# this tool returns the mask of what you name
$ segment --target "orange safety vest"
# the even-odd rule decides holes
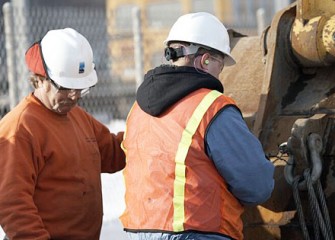
[[[240,217],[243,212],[243,207],[228,189],[227,185],[216,169],[213,162],[206,154],[204,137],[208,126],[215,115],[224,107],[228,105],[235,105],[234,101],[215,90],[201,89],[190,94],[172,106],[158,117],[154,117],[142,111],[136,102],[127,119],[127,126],[122,145],[126,153],[126,166],[124,172],[126,191],[126,210],[120,218],[126,230],[181,232],[191,230],[203,232],[210,232],[224,234],[236,239],[243,239],[242,231],[243,225]]]

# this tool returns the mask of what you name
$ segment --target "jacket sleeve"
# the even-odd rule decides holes
[[[251,205],[263,203],[270,197],[273,190],[274,184],[273,173],[274,175],[274,166],[265,156],[260,142],[249,130],[239,111],[234,107],[227,107],[216,116],[209,127],[207,133],[205,140],[206,148],[208,156],[212,159],[218,171],[227,183],[233,195],[244,205]]]
[[[121,147],[121,143],[123,139],[123,131],[118,132],[117,134],[111,133],[107,127],[98,121],[96,119],[92,118],[95,133],[99,148],[101,156],[101,173],[113,173],[122,170],[125,166],[125,155]]]
[[[35,153],[32,145],[25,139],[17,137],[12,137],[12,138],[0,140],[0,152],[1,150],[0,161],[2,170],[0,176],[0,223],[7,236],[12,240],[18,239],[22,240],[27,239],[36,239],[41,240],[50,239],[50,236],[43,223],[38,213],[38,210],[34,203],[33,197],[37,176],[39,161]]]

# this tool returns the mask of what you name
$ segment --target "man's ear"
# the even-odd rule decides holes
[[[47,79],[43,77],[38,76],[39,80],[38,81],[38,86],[42,88],[47,92],[50,91],[51,87],[51,85]]]
[[[44,78],[40,76],[35,76],[35,80],[38,88],[39,86],[39,88],[42,87],[43,87]]]
[[[208,68],[208,66],[210,62],[209,57],[211,56],[207,53],[206,53],[202,55],[200,60],[200,64],[202,69],[203,70],[207,72]]]

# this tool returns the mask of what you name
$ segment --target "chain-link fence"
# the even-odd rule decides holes
[[[126,116],[135,97],[135,81],[125,82],[117,77],[113,77],[113,73],[111,69],[113,61],[124,61],[125,59],[112,59],[109,45],[110,37],[107,32],[107,24],[106,9],[101,7],[73,6],[68,7],[60,6],[26,5],[22,4],[18,5],[14,4],[5,3],[3,6],[3,16],[0,20],[0,68],[1,72],[0,79],[0,118],[21,99],[32,90],[29,84],[29,73],[25,65],[24,56],[26,49],[34,42],[39,40],[45,35],[48,30],[69,27],[74,28],[85,36],[91,44],[94,54],[94,60],[99,81],[97,85],[91,90],[89,94],[78,103],[102,121],[108,121],[112,118],[125,119]]]
[[[81,100],[80,105],[103,122],[109,122],[112,118],[125,119],[130,108],[135,98],[136,84],[136,71],[140,68],[141,75],[154,66],[162,63],[163,55],[162,42],[172,24],[178,16],[185,13],[182,9],[183,0],[157,1],[147,5],[142,16],[139,32],[143,38],[136,44],[132,9],[139,5],[140,0],[110,8],[105,5],[117,6],[116,2],[123,1],[108,0],[103,4],[94,5],[88,1],[69,1],[73,4],[66,5],[63,1],[21,0],[13,0],[3,5],[0,19],[0,119],[27,94],[32,90],[28,81],[29,76],[24,61],[24,55],[27,48],[34,42],[42,38],[48,30],[60,28],[71,27],[77,30],[85,36],[91,44],[94,52],[94,59],[99,80],[98,84],[92,90],[88,96]],[[266,12],[265,23],[269,25],[275,8],[273,1],[259,0],[224,0],[230,7],[229,14],[230,16],[225,23],[228,28],[234,28],[247,35],[257,34],[256,10],[263,7]],[[189,11],[206,11],[215,14],[219,12],[216,6],[223,6],[221,0],[191,0],[192,7]],[[137,49],[141,49],[141,58],[135,58]],[[138,63],[143,60],[143,65]]]

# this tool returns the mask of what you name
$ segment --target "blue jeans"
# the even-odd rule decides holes
[[[193,232],[177,234],[163,233],[158,233],[154,232],[150,233],[146,232],[137,232],[135,233],[131,232],[127,232],[128,238],[131,240],[231,240],[231,238],[228,238],[220,235],[210,234],[197,233]]]

